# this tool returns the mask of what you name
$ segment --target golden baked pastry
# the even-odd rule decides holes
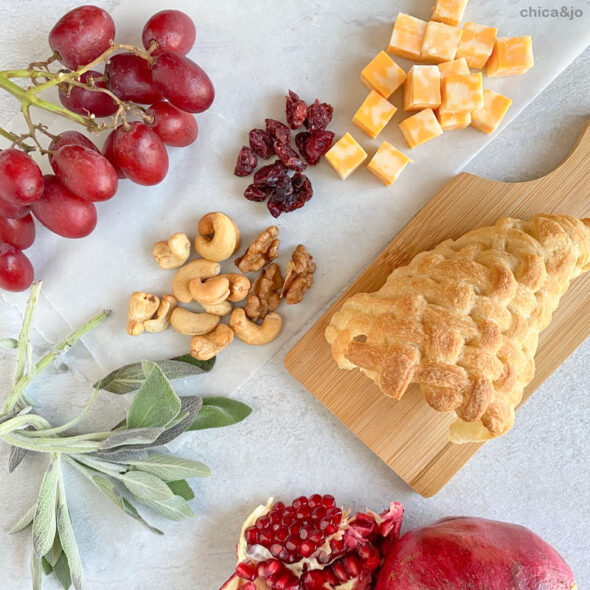
[[[524,388],[534,377],[534,360],[539,334],[548,324],[571,280],[590,268],[590,219],[580,220],[570,216],[541,214],[528,221],[501,217],[495,225],[471,231],[458,239],[444,241],[432,250],[418,254],[409,264],[393,271],[382,288],[373,293],[360,293],[348,298],[325,331],[334,359],[342,369],[360,368],[387,395],[399,400],[411,383],[418,383],[427,402],[436,411],[456,413],[457,419],[450,427],[450,439],[455,443],[481,441],[500,436],[513,426],[515,408],[521,400]]]

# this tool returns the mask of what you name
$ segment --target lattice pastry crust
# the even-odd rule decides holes
[[[382,288],[373,293],[360,293],[350,297],[333,317],[325,333],[335,360],[342,369],[360,368],[387,395],[399,400],[411,383],[418,383],[427,402],[436,411],[455,413],[457,420],[450,426],[450,439],[457,443],[487,440],[503,434],[513,426],[515,407],[521,402],[524,387],[533,379],[535,369],[534,358],[540,333],[548,324],[571,280],[590,269],[590,219],[580,220],[571,216],[539,214],[529,221],[501,217],[494,226],[484,227],[468,233],[456,240],[446,240],[432,250],[418,254],[408,265],[393,270]]]

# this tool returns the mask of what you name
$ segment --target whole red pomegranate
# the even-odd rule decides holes
[[[400,503],[392,503],[390,509],[379,515],[371,511],[354,515],[338,507],[331,495],[315,495],[297,498],[289,505],[269,499],[266,505],[260,506],[250,515],[244,524],[237,549],[238,563],[235,574],[222,586],[222,590],[328,590],[332,589],[367,590],[374,588],[377,572],[391,546],[399,537],[404,510]]]
[[[429,526],[409,531],[393,546],[381,570],[375,590],[547,590],[571,590],[577,587],[571,569],[554,549],[533,532],[522,526],[474,517],[448,517]]]

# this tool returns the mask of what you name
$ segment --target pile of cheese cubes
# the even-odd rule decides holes
[[[374,139],[391,120],[397,109],[388,99],[400,88],[404,87],[403,110],[418,112],[402,121],[399,127],[409,147],[414,148],[450,130],[463,129],[470,125],[485,133],[492,133],[502,120],[511,104],[512,100],[490,89],[483,89],[483,73],[471,73],[470,68],[481,69],[487,66],[487,77],[511,76],[522,74],[534,65],[531,37],[497,38],[497,28],[466,22],[462,29],[458,27],[468,0],[436,0],[431,21],[426,22],[403,13],[398,13],[387,52],[407,58],[436,65],[414,65],[407,73],[383,50],[361,71],[361,82],[371,90],[353,118],[353,123]],[[344,180],[366,160],[367,154],[349,132],[330,149],[326,156],[327,160]],[[395,181],[405,166],[412,160],[387,142],[383,143],[366,167],[385,184],[390,185]]]

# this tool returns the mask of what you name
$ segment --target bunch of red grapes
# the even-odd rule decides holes
[[[194,22],[185,14],[176,10],[164,10],[151,17],[143,29],[142,40],[144,47],[153,58],[151,63],[138,53],[121,53],[110,56],[103,73],[91,70],[83,73],[77,79],[109,90],[123,101],[149,105],[141,121],[124,122],[111,131],[101,152],[89,138],[77,131],[67,131],[54,138],[48,148],[49,161],[55,174],[43,175],[39,167],[28,154],[14,147],[0,151],[0,288],[12,291],[23,291],[31,285],[34,273],[31,263],[22,251],[31,246],[35,238],[34,215],[39,222],[58,235],[70,238],[80,238],[92,233],[97,221],[95,202],[108,200],[116,194],[119,179],[128,179],[141,185],[156,185],[166,176],[169,164],[166,146],[186,147],[197,139],[198,131],[197,123],[192,113],[200,113],[209,108],[214,98],[214,88],[207,74],[185,55],[193,46],[196,34]],[[82,6],[69,12],[60,19],[49,34],[49,44],[61,64],[72,71],[97,59],[110,48],[115,36],[115,26],[110,14],[95,6]],[[69,110],[86,116],[107,117],[116,113],[120,106],[106,93],[79,86],[59,85],[60,102]]]

